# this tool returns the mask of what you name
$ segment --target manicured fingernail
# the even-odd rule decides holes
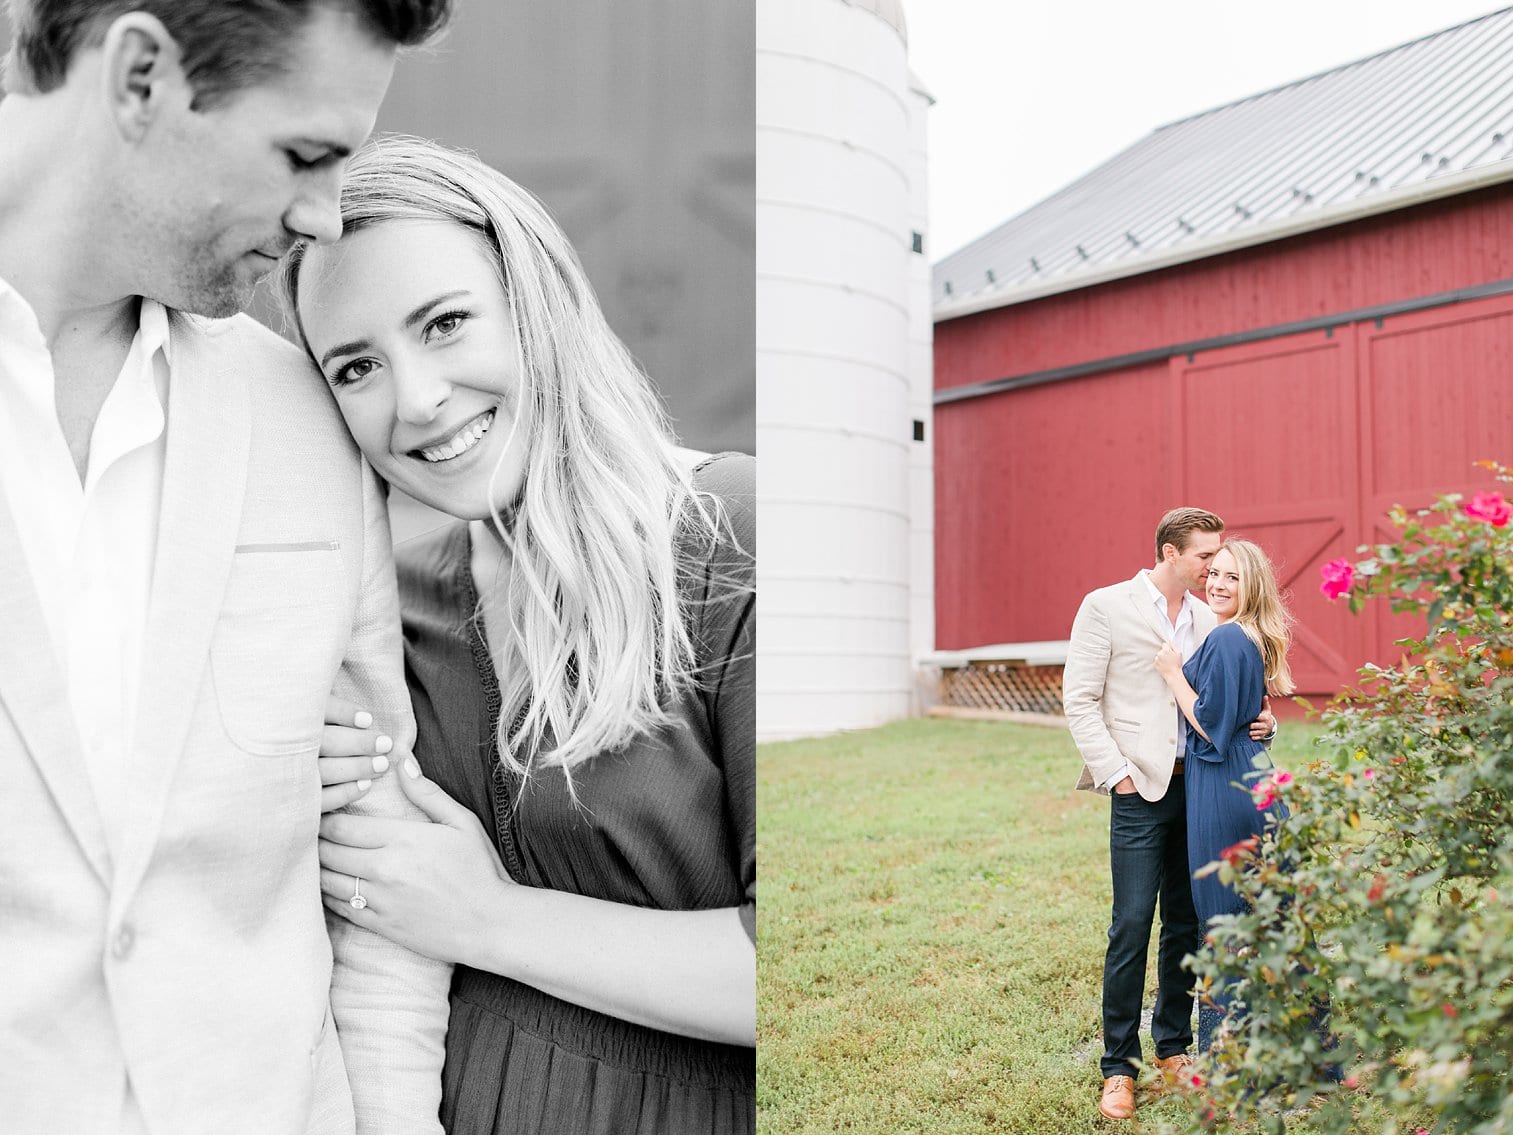
[[[371,787],[372,781],[368,779],[363,779],[356,782],[358,789],[365,792]]]
[[[372,759],[372,767],[375,774],[381,774],[387,771],[390,765],[389,757],[383,755],[379,755]]]
[[[385,754],[392,750],[393,746],[393,742],[391,738],[386,735],[381,735],[376,739],[375,746],[375,750],[380,754]]]
[[[355,727],[361,729],[365,729],[371,727],[373,720],[372,714],[364,710],[360,710],[355,713],[353,722]]]
[[[421,773],[420,767],[413,757],[407,757],[404,762],[404,769],[407,775],[413,779],[420,777]]]

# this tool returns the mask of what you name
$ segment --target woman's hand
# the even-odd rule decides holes
[[[319,765],[322,787],[321,812],[333,812],[362,797],[371,786],[372,778],[382,775],[389,769],[393,740],[374,727],[371,713],[333,694],[328,697],[319,758]]]
[[[420,774],[413,757],[406,757],[399,779],[407,795],[433,822],[339,814],[322,817],[319,846],[323,902],[335,914],[437,960],[473,964],[489,934],[498,930],[496,913],[513,884],[477,817]],[[353,908],[354,877],[360,878],[364,907]]]
[[[684,912],[652,909],[538,887],[517,886],[505,870],[482,823],[421,773],[411,756],[394,772],[406,795],[433,823],[340,814],[323,817],[320,844],[322,901],[335,915],[428,956],[512,978],[574,1003],[649,1027],[731,1044],[752,1045],[755,1040],[755,953],[735,907]],[[361,908],[353,908],[354,876],[360,878]]]
[[[1181,653],[1168,641],[1162,645],[1154,660],[1155,668],[1161,676],[1169,681],[1174,677],[1181,677],[1183,662]]]

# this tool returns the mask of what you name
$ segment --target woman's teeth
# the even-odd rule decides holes
[[[490,410],[457,433],[446,443],[420,450],[421,456],[428,462],[436,463],[451,460],[474,447],[489,430],[495,412]]]

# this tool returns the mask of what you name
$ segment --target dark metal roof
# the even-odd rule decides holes
[[[940,262],[934,268],[932,299],[936,321],[1153,270],[1513,178],[1513,8],[1508,8],[1357,61],[1164,126],[1083,177]]]

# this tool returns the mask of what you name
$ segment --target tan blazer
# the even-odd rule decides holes
[[[318,752],[325,699],[334,686],[370,708],[402,746],[414,738],[403,672],[387,523],[378,486],[350,442],[318,374],[297,350],[245,317],[213,322],[174,315],[163,506],[147,626],[137,730],[121,757],[130,763],[130,787],[120,799],[95,798],[14,523],[0,493],[0,1086],[0,1131],[89,1133],[118,1131],[127,1076],[146,1128],[153,1133],[350,1133],[355,1129],[386,1133],[436,1131],[450,969],[339,921],[329,934],[317,884]],[[398,815],[408,808],[392,775],[377,781],[363,809]]]
[[[1076,788],[1108,793],[1103,783],[1127,760],[1137,792],[1148,801],[1164,798],[1174,768],[1179,711],[1174,698],[1152,663],[1167,637],[1140,573],[1130,580],[1093,591],[1084,600],[1074,620],[1063,681],[1064,714],[1085,763]],[[1200,645],[1217,622],[1206,603],[1195,600],[1194,646]]]

